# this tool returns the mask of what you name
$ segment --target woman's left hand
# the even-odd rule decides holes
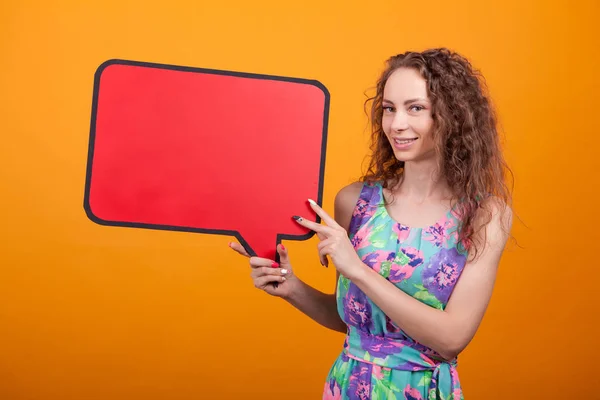
[[[341,226],[318,205],[314,201],[309,200],[310,206],[321,219],[324,225],[305,219],[300,216],[293,216],[297,223],[317,233],[320,240],[318,247],[319,255],[324,260],[328,255],[331,260],[340,274],[351,280],[362,271],[364,265],[360,259],[348,237],[347,231]]]

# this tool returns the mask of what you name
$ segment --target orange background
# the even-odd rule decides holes
[[[492,303],[476,338],[459,359],[459,370],[467,399],[555,399],[599,396],[593,376],[600,352],[590,339],[600,337],[597,308],[600,262],[595,252],[600,220],[597,208],[600,135],[597,94],[600,89],[600,36],[598,3],[591,0],[574,2],[516,1],[490,2],[461,0],[424,2],[272,1],[172,1],[157,5],[147,1],[43,2],[8,0],[0,5],[0,93],[2,249],[0,253],[0,398],[9,400],[132,399],[319,399],[326,372],[341,348],[343,335],[323,329],[285,303],[253,289],[246,261],[227,249],[228,237],[98,226],[87,219],[82,210],[94,71],[105,59],[116,58],[316,79],[326,85],[332,96],[323,206],[331,211],[337,190],[359,176],[367,142],[362,93],[372,86],[387,56],[410,49],[447,46],[466,54],[486,76],[501,119],[508,159],[516,176],[514,208],[519,217],[512,230],[521,247],[511,243],[503,259]],[[298,275],[323,291],[333,290],[335,271],[318,265],[315,239],[288,243]]]

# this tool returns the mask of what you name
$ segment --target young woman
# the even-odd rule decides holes
[[[512,225],[509,191],[505,184],[506,165],[501,154],[494,111],[483,89],[484,84],[465,58],[446,49],[432,49],[420,53],[409,52],[391,57],[378,83],[371,110],[373,153],[367,173],[357,182],[341,189],[335,197],[334,219],[310,199],[311,208],[323,219],[321,225],[294,215],[296,222],[316,232],[319,239],[318,249],[322,264],[331,262],[337,270],[335,294],[324,294],[295,277],[287,250],[279,245],[280,266],[272,260],[250,257],[251,275],[256,287],[286,300],[321,325],[347,334],[343,350],[331,368],[324,389],[323,399],[463,399],[455,359],[472,339],[483,317],[493,290],[497,268]],[[242,246],[232,242],[232,249],[248,257]]]

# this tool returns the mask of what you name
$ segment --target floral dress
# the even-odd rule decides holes
[[[399,399],[422,400],[458,400],[463,398],[456,368],[456,360],[445,361],[433,350],[417,342],[406,334],[393,322],[355,284],[340,275],[336,296],[339,315],[348,327],[343,350],[329,371],[324,389],[323,399],[355,399],[390,400]],[[424,228],[409,227],[393,220],[388,213],[383,201],[383,190],[380,183],[364,183],[359,199],[353,213],[348,234],[353,245],[363,262],[412,297],[432,307],[443,310],[466,263],[466,254],[457,248],[457,216],[451,211],[434,225]]]

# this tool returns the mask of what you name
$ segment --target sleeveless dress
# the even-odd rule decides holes
[[[340,275],[336,294],[338,312],[348,329],[342,352],[332,366],[327,377],[322,399],[375,400],[409,399],[414,400],[464,400],[456,368],[456,359],[446,362],[433,350],[417,342],[406,334],[393,322],[352,282]],[[432,307],[443,310],[466,263],[467,254],[457,247],[457,227],[459,220],[452,210],[441,220],[426,228],[409,227],[393,220],[388,213],[384,204],[383,191],[381,183],[364,183],[352,217],[348,234],[353,245],[363,262],[410,296]]]

